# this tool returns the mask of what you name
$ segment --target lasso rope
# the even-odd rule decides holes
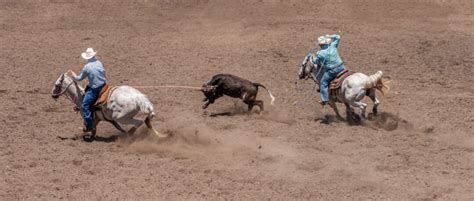
[[[187,89],[198,90],[202,90],[202,87],[187,86],[173,85],[140,85],[136,86],[132,86],[135,88],[176,88]]]

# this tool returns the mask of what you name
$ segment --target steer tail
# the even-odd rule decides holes
[[[391,88],[387,85],[391,82],[387,79],[382,77],[383,74],[382,71],[379,71],[374,74],[369,76],[364,86],[365,86],[365,89],[369,89],[374,88],[380,91],[384,96],[387,95],[390,89]]]
[[[275,100],[275,98],[272,94],[270,90],[269,90],[263,85],[259,83],[253,83],[257,88],[260,87],[264,88],[267,92],[269,95],[271,99],[271,103],[269,104],[273,105],[273,103]]]
[[[145,114],[150,116],[154,116],[155,115],[153,105],[149,100],[144,94],[139,94],[135,99],[136,103],[139,107],[141,112]]]

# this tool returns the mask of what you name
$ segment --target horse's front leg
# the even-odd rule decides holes
[[[346,118],[347,122],[352,123],[356,123],[360,122],[360,118],[353,110],[349,103],[346,102],[344,103],[346,107]]]
[[[202,107],[204,109],[205,109],[210,105],[210,101],[206,102]]]
[[[96,111],[93,117],[93,128],[91,132],[91,134],[87,134],[82,137],[84,141],[88,142],[92,142],[95,138],[96,134],[96,130],[98,125],[100,121],[100,119],[98,115],[100,115]]]
[[[350,104],[350,105],[354,107],[359,108],[361,110],[360,115],[362,118],[366,118],[365,115],[367,104],[366,104],[362,102],[353,101],[348,103]]]

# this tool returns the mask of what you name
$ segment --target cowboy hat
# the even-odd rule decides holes
[[[92,49],[94,48],[87,48],[86,51],[81,54],[81,57],[84,59],[88,60],[92,58],[96,55],[96,52]]]
[[[321,37],[318,37],[318,43],[319,45],[330,44],[332,40],[331,39],[331,38],[323,36],[319,36]]]

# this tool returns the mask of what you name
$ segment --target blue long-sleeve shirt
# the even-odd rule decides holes
[[[106,77],[106,73],[102,63],[98,60],[95,58],[91,58],[93,59],[89,59],[87,64],[85,64],[80,74],[73,78],[77,81],[80,81],[87,77],[89,82],[88,86],[92,88],[96,88],[100,87],[106,83],[107,82]]]
[[[316,57],[314,57],[312,62],[315,64],[322,66],[325,70],[328,70],[338,66],[342,64],[342,60],[339,55],[338,48],[337,50],[340,41],[340,37],[337,33],[333,35],[329,36],[332,40],[333,41],[329,44],[325,45],[322,46],[320,51],[318,51]]]

